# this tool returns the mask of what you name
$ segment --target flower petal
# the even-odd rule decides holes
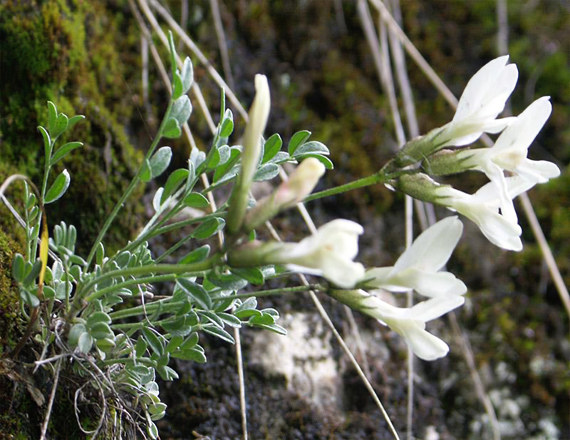
[[[509,56],[502,56],[491,61],[484,66],[470,79],[461,96],[453,121],[464,120],[480,114],[493,120],[504,108],[505,103],[515,87],[518,77],[518,70],[514,64],[506,65]]]
[[[400,257],[397,261],[394,267],[395,272],[411,267],[422,269],[429,271],[437,271],[443,267],[449,259],[462,234],[463,226],[460,220],[455,216],[451,216],[439,221],[427,229],[415,239],[413,243]]]
[[[396,292],[401,290],[394,290],[391,286],[404,286],[409,289],[413,289],[421,295],[429,297],[440,297],[450,295],[461,295],[465,293],[467,289],[464,283],[449,272],[434,272],[426,271],[414,268],[410,268],[396,274],[387,280],[389,284],[376,286],[384,289]]]
[[[415,355],[424,360],[431,361],[443,357],[448,353],[449,349],[448,345],[443,341],[425,330],[425,323],[420,321],[406,320],[387,320],[386,323],[391,328],[402,336]]]

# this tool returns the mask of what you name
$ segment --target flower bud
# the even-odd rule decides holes
[[[258,165],[261,152],[261,140],[267,122],[270,109],[270,96],[267,78],[263,75],[258,74],[255,78],[256,95],[249,112],[249,120],[244,134],[242,155],[241,160],[241,169],[231,195],[227,220],[227,229],[229,233],[237,233],[242,225],[248,202],[248,195],[252,181]]]
[[[312,191],[325,171],[324,165],[318,160],[314,158],[306,158],[291,174],[288,180],[281,183],[277,189],[270,195],[259,201],[256,206],[247,213],[244,223],[244,229],[247,231],[252,230],[271,218],[281,210],[291,207],[300,202]]]

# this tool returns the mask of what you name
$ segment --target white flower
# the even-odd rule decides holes
[[[438,197],[437,202],[465,216],[477,224],[483,234],[494,244],[504,249],[518,251],[522,250],[522,244],[520,237],[522,230],[518,224],[512,201],[515,197],[531,188],[536,183],[519,176],[505,178],[508,196],[507,205],[503,204],[503,200],[493,182],[489,182],[472,195],[468,194],[446,185],[437,187],[435,191]],[[510,215],[500,215],[505,212]],[[510,213],[515,213],[514,218]]]
[[[399,308],[384,301],[372,293],[361,290],[330,292],[331,296],[357,310],[377,319],[383,324],[388,326],[402,336],[415,355],[422,359],[430,361],[443,357],[448,353],[449,348],[445,342],[425,330],[426,322],[437,318],[460,306],[464,303],[464,297],[459,295],[448,295],[429,299],[417,304],[410,308]]]
[[[458,159],[464,159],[464,166],[484,172],[500,191],[504,208],[508,207],[507,199],[508,199],[507,187],[504,174],[504,170],[512,172],[525,178],[529,181],[544,183],[550,179],[559,175],[560,171],[556,165],[547,161],[534,161],[527,158],[528,149],[550,115],[552,107],[549,101],[549,97],[542,97],[532,103],[501,134],[493,147],[468,150],[459,152]],[[507,213],[506,209],[502,214],[512,219],[516,215],[512,210]]]
[[[463,226],[461,222],[455,215],[444,219],[433,225],[417,237],[413,243],[400,257],[393,267],[374,268],[367,271],[363,279],[370,279],[365,282],[366,286],[385,289],[394,292],[401,292],[413,289],[426,297],[443,297],[451,294],[458,295],[464,294],[467,289],[464,283],[456,278],[451,272],[439,272],[447,262],[462,234]]]
[[[228,254],[228,261],[231,267],[255,267],[271,264],[282,264],[295,271],[322,276],[338,286],[344,288],[351,288],[364,276],[364,265],[353,261],[358,252],[358,236],[363,233],[363,227],[353,221],[338,219],[330,222],[319,228],[316,234],[308,237],[297,243],[265,242],[251,242],[232,250]]]
[[[336,219],[320,227],[315,235],[310,236],[297,243],[285,243],[272,255],[274,262],[286,264],[289,268],[300,272],[313,274],[322,276],[340,287],[347,288],[353,287],[364,274],[364,268],[362,264],[352,261],[358,253],[358,236],[363,233],[363,227],[352,221],[341,219]]]
[[[502,56],[491,61],[481,68],[469,81],[459,101],[456,112],[452,121],[444,126],[438,136],[445,146],[461,146],[469,144],[477,140],[484,132],[497,133],[504,129],[514,118],[496,119],[499,113],[503,111],[506,101],[515,87],[518,77],[518,71],[516,65],[512,64],[507,65],[508,56]]]

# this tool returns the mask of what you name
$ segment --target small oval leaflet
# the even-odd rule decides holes
[[[46,194],[44,204],[48,204],[53,202],[57,200],[62,197],[65,192],[68,188],[70,183],[70,175],[66,169],[61,173],[59,174]]]

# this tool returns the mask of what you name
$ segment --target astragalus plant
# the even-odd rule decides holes
[[[158,148],[161,140],[179,137],[193,110],[187,93],[193,84],[193,69],[188,57],[177,70],[174,43],[170,38],[172,94],[162,122],[134,178],[106,220],[88,255],[77,255],[75,245],[82,232],[65,223],[50,225],[44,206],[57,201],[72,183],[67,169],[52,178],[53,166],[83,144],[74,141],[58,146],[60,136],[82,120],[82,116],[67,117],[49,101],[47,126],[38,128],[43,138],[45,157],[44,179],[37,186],[23,175],[10,176],[1,187],[2,195],[13,182],[24,181],[25,198],[20,216],[25,226],[26,252],[13,260],[13,276],[19,285],[22,315],[27,321],[27,332],[11,354],[16,357],[26,345],[37,344],[37,366],[51,365],[55,375],[68,363],[78,374],[77,393],[89,394],[98,401],[99,417],[89,427],[83,425],[79,406],[76,402],[76,417],[83,431],[90,434],[112,430],[117,419],[137,428],[140,436],[158,437],[155,421],[163,417],[167,408],[160,398],[157,376],[168,381],[179,378],[169,361],[173,358],[202,363],[208,360],[199,339],[205,333],[234,344],[229,328],[256,327],[286,335],[286,330],[278,324],[279,312],[273,308],[258,309],[256,296],[307,291],[319,291],[379,321],[401,335],[417,357],[432,361],[448,354],[447,343],[427,331],[425,324],[463,305],[467,286],[444,268],[462,234],[463,224],[456,215],[443,219],[424,231],[392,266],[367,268],[356,260],[362,227],[350,219],[337,219],[319,226],[316,233],[296,242],[264,241],[256,239],[256,231],[282,212],[315,199],[378,184],[450,209],[475,222],[491,243],[514,252],[522,249],[521,231],[512,202],[517,195],[560,174],[554,163],[527,160],[527,149],[548,118],[552,108],[547,97],[539,98],[519,116],[497,119],[517,81],[517,67],[502,56],[488,63],[469,81],[452,121],[402,146],[397,154],[374,174],[346,184],[311,194],[323,174],[333,168],[326,145],[310,139],[308,130],[295,133],[284,148],[280,135],[264,136],[271,107],[270,90],[266,76],[255,76],[255,95],[242,138],[234,135],[233,113],[223,105],[215,135],[206,153],[193,148],[186,166],[170,172],[152,198],[153,213],[137,236],[113,253],[106,252],[105,234],[136,187],[161,176],[168,168],[173,154],[169,147]],[[472,195],[434,180],[441,176],[471,171],[485,172],[490,181]],[[161,253],[154,252],[148,241],[167,233],[191,229],[190,233]],[[312,283],[278,289],[265,287],[268,280],[287,277],[295,281],[299,273],[313,275]],[[254,201],[250,190],[254,182],[271,181],[280,175],[281,179],[267,197]],[[469,148],[484,133],[500,133],[493,148]],[[412,307],[403,307],[402,293],[415,290],[418,300]],[[215,207],[208,196],[223,189],[227,202]],[[286,179],[280,170],[286,162],[292,170]]]

